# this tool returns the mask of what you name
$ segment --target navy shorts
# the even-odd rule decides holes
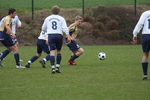
[[[68,44],[67,45],[72,52],[73,52],[77,51],[80,47],[75,40],[73,40]]]
[[[63,36],[60,34],[48,34],[48,41],[50,51],[51,50],[55,50],[56,48],[59,52],[61,50],[63,42]]]
[[[148,53],[150,49],[150,34],[143,34],[142,37],[142,46],[143,52]]]
[[[50,53],[48,47],[47,43],[46,45],[46,40],[44,40],[38,39],[37,42],[37,53],[42,53],[42,51],[48,54]]]
[[[10,35],[2,32],[0,32],[0,40],[2,44],[6,47],[10,47],[14,45],[15,45],[15,43]]]

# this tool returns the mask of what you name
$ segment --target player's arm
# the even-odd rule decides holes
[[[71,42],[72,39],[69,33],[69,30],[66,23],[65,19],[62,19],[62,29],[65,34],[66,34],[67,41],[70,42]]]
[[[133,42],[136,43],[137,43],[137,35],[143,27],[145,19],[145,14],[143,13],[140,18],[133,31]]]
[[[47,30],[47,17],[44,21],[44,22],[42,26],[42,31],[46,32]]]
[[[10,23],[11,25],[11,19],[9,18],[10,19],[6,19],[5,25],[6,31],[7,29],[7,34],[13,34],[11,27]]]
[[[18,17],[17,24],[17,28],[20,28],[22,25],[21,21],[20,21]]]

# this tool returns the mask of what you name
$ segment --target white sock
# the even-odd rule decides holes
[[[31,64],[31,61],[29,59],[28,63]]]
[[[46,58],[44,58],[42,59],[46,62],[47,61]]]
[[[59,64],[55,64],[57,65],[55,66],[59,68],[61,66]]]
[[[54,65],[50,67],[52,68],[52,69],[56,67]]]

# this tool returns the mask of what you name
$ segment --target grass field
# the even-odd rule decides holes
[[[82,2],[83,0],[39,0],[34,0],[35,8],[38,9],[42,9],[49,8],[54,5],[58,5],[63,8],[82,8]],[[85,1],[85,7],[91,7],[101,5],[134,5],[134,0],[85,0],[83,1]],[[19,9],[31,9],[31,1],[33,0],[0,0],[0,8],[9,8],[11,7]],[[148,0],[137,0],[137,4],[150,4],[150,1]]]
[[[70,52],[67,47],[63,47],[63,57],[61,71],[63,72],[60,74],[51,74],[50,71],[49,62],[47,62],[47,68],[43,69],[38,62],[39,60],[32,64],[30,69],[16,69],[12,53],[4,60],[5,67],[0,68],[0,100],[84,100],[142,100],[150,100],[150,80],[144,81],[142,79],[142,72],[140,63],[141,57],[141,47],[137,45],[135,46],[82,46],[85,50],[85,54],[77,60],[78,64],[77,66],[69,66],[67,62]],[[22,62],[23,66],[31,56],[35,54],[36,48],[33,46],[29,46],[25,47],[21,47],[21,56],[24,61]],[[97,53],[103,50],[107,55],[107,59],[102,61],[97,58]],[[4,48],[0,46],[0,50],[3,50]]]

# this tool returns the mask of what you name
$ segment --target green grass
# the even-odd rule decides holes
[[[67,47],[64,47],[62,52],[63,56],[61,69],[62,73],[60,74],[56,74],[52,75],[50,72],[50,65],[47,61],[47,68],[43,69],[38,62],[39,60],[32,64],[30,69],[16,69],[12,53],[4,60],[5,67],[0,68],[0,100],[84,100],[142,100],[150,100],[150,80],[144,81],[142,79],[142,73],[140,61],[141,59],[141,55],[142,51],[140,46],[81,46],[85,49],[85,53],[77,60],[78,64],[77,66],[69,66],[67,62],[70,55],[70,52]],[[32,46],[25,47],[20,47],[21,57],[24,61],[22,63],[24,66],[28,59],[34,55],[36,51],[36,47]],[[107,59],[102,61],[97,58],[97,54],[101,51],[104,51],[107,55]],[[3,50],[5,48],[0,47],[0,50]],[[46,55],[44,53],[43,57]]]
[[[34,0],[35,8],[38,9],[43,9],[47,8],[45,9],[49,8],[54,5],[58,5],[63,8],[82,8],[82,0]],[[134,4],[134,0],[84,0],[85,2],[85,7],[92,7],[100,5],[132,5]],[[33,0],[0,0],[0,8],[9,8],[11,7],[19,9],[31,9],[31,1]],[[150,1],[148,0],[137,0],[137,4],[150,4]]]

